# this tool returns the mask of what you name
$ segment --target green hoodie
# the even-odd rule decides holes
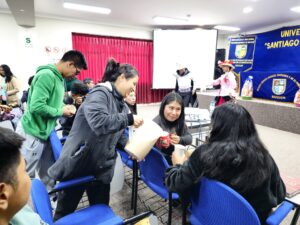
[[[43,140],[47,140],[51,132],[55,127],[57,118],[63,114],[64,81],[63,77],[57,69],[55,65],[51,64],[46,65],[38,67],[37,72],[32,82],[28,96],[27,108],[21,120],[24,131],[29,134],[35,137],[39,138]]]

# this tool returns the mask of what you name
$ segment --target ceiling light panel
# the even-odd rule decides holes
[[[67,2],[64,2],[63,5],[64,8],[70,9],[74,10],[83,11],[94,13],[104,14],[107,15],[111,13],[111,9],[107,8],[98,7],[94,6],[80,4]]]
[[[300,13],[300,6],[296,6],[289,9],[292,11],[295,12]]]
[[[189,21],[188,18],[173,18],[169,17],[155,16],[154,18],[153,16],[153,20],[158,24],[165,25],[180,25],[185,24]]]
[[[218,25],[214,27],[215,29],[229,31],[238,31],[241,29],[237,27],[227,26]]]
[[[243,8],[243,13],[247,14],[252,12],[253,10],[253,8],[251,7],[247,7]]]

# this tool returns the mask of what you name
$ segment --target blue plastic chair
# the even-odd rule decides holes
[[[32,182],[31,193],[31,197],[34,209],[41,218],[44,221],[50,225],[104,225],[134,224],[136,222],[154,213],[150,212],[152,211],[145,212],[133,217],[124,220],[124,219],[114,213],[110,207],[104,204],[99,204],[95,205],[82,209],[63,217],[57,221],[53,222],[51,205],[47,191],[44,185],[41,181],[37,179],[33,179]]]
[[[172,214],[172,200],[179,199],[179,195],[176,193],[172,193],[168,191],[164,184],[165,172],[169,165],[165,158],[164,157],[157,149],[153,147],[146,157],[144,161],[140,162],[140,170],[141,174],[140,177],[149,188],[156,193],[161,197],[164,199],[169,200],[168,224],[171,224]]]
[[[51,193],[64,189],[79,185],[80,184],[84,184],[92,181],[96,178],[93,176],[84,176],[86,177],[81,177],[73,179],[69,181],[61,182],[55,185],[54,190],[49,193]],[[61,153],[63,145],[62,145],[61,141],[58,136],[55,130],[53,130],[50,134],[49,138],[50,140],[51,145],[53,154],[55,161],[58,160],[59,157]]]
[[[52,149],[55,161],[57,161],[61,153],[62,148],[63,146],[60,139],[59,138],[55,130],[54,130],[51,132],[49,137]]]
[[[123,219],[114,213],[109,206],[103,204],[95,205],[79,210],[60,219],[54,222],[53,223],[52,217],[52,213],[51,206],[48,194],[46,189],[44,185],[41,181],[37,179],[33,179],[32,182],[31,195],[33,204],[35,211],[39,214],[42,219],[50,225],[83,225],[87,224],[92,225],[105,224],[109,225],[118,224],[123,224]]]
[[[223,183],[205,178],[202,178],[200,183],[196,185],[191,200],[191,211],[190,222],[194,225],[242,225],[261,225],[258,217],[252,206],[237,192]],[[272,225],[279,224],[293,208],[293,204],[284,201],[277,210],[267,219],[267,224]]]
[[[132,160],[129,156],[129,154],[123,150],[117,149],[116,149],[119,154],[120,154],[123,164],[127,166],[128,168],[132,169],[132,182],[131,206],[131,210],[132,208],[134,212],[133,212],[135,216],[137,209],[136,203],[137,195],[138,177],[138,164],[136,160]],[[129,136],[129,131],[127,127],[125,130],[124,128],[124,134],[127,136]]]

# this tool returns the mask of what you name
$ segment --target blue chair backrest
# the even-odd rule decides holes
[[[52,215],[52,211],[50,202],[48,194],[46,189],[44,185],[40,180],[36,179],[32,179],[31,194],[32,201],[34,208],[35,211],[40,215],[41,219],[50,225],[53,225]]]
[[[52,148],[53,153],[55,161],[57,161],[61,153],[62,147],[63,147],[59,138],[58,137],[58,136],[55,130],[53,130],[50,134],[50,136],[49,137]]]
[[[200,182],[195,187],[191,200],[192,204],[191,209],[191,215],[190,220],[193,225],[228,225],[260,225],[259,219],[256,213],[252,207],[242,196],[232,189],[223,183],[205,178],[202,178]]]
[[[165,171],[169,166],[168,162],[166,160],[162,154],[157,149],[153,147],[146,157],[145,157],[144,161],[140,162],[140,166],[141,176],[142,176],[147,180],[152,183],[161,188],[166,189],[165,184],[164,186]]]
[[[117,152],[119,152],[119,153],[121,157],[122,162],[131,169],[133,168],[133,162],[131,158],[129,158],[129,154],[126,152],[122,150],[120,150],[116,148]]]

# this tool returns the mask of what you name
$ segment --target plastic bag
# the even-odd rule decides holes
[[[241,95],[242,99],[249,100],[251,100],[253,96],[253,80],[252,82],[253,77],[252,76],[248,76],[242,88]]]
[[[294,100],[294,104],[298,107],[300,107],[300,89],[296,92]]]

